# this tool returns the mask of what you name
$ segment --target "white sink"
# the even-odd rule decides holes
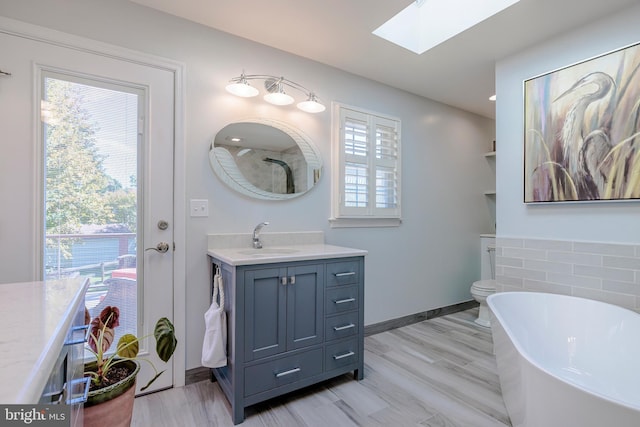
[[[249,249],[236,251],[240,254],[245,255],[258,256],[279,255],[283,255],[292,254],[300,251],[298,249],[288,248],[263,248],[259,249]]]

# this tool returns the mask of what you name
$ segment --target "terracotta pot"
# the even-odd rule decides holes
[[[84,426],[89,427],[126,427],[130,426],[134,402],[136,377],[140,368],[138,363],[134,361],[126,361],[121,363],[128,366],[133,369],[133,373],[123,380],[110,386],[98,390],[90,391],[83,410]],[[85,365],[85,371],[95,370],[95,362]]]

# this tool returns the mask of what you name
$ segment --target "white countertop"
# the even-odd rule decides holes
[[[207,253],[210,256],[228,264],[236,266],[245,265],[273,263],[295,261],[320,259],[339,258],[355,256],[363,256],[369,253],[365,250],[349,248],[338,246],[323,244],[310,244],[308,245],[289,245],[282,247],[265,245],[262,249],[253,249],[249,247],[219,248],[210,248]]]
[[[64,343],[66,335],[80,304],[84,304],[84,295],[89,283],[88,279],[79,277],[71,279],[52,280],[43,282],[31,282],[0,284],[0,403],[5,404],[28,404],[37,403]]]

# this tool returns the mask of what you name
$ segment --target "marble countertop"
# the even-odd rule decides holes
[[[301,232],[276,232],[272,233],[266,232],[260,234],[260,240],[263,245],[263,249],[252,249],[252,233],[232,233],[208,234],[208,255],[225,263],[235,266],[321,259],[338,258],[368,255],[366,250],[356,249],[326,244],[324,242],[324,233],[320,231],[305,231]]]
[[[356,249],[324,244],[303,244],[301,245],[273,246],[265,246],[261,249],[253,249],[249,247],[221,248],[210,248],[207,253],[210,256],[228,264],[236,266],[245,265],[273,263],[295,261],[320,259],[339,258],[355,256],[363,256],[368,253],[366,250]]]
[[[84,303],[84,295],[89,284],[88,278],[78,278],[5,284],[0,284],[0,400],[1,404],[26,404],[37,403],[63,346],[67,332],[80,305]]]

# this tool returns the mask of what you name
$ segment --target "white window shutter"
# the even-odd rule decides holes
[[[375,219],[400,218],[400,120],[340,105],[334,107],[334,125],[339,122],[339,129],[334,130],[334,148],[337,155],[334,155],[334,169],[340,172],[335,173],[333,215],[334,219],[362,218]]]

